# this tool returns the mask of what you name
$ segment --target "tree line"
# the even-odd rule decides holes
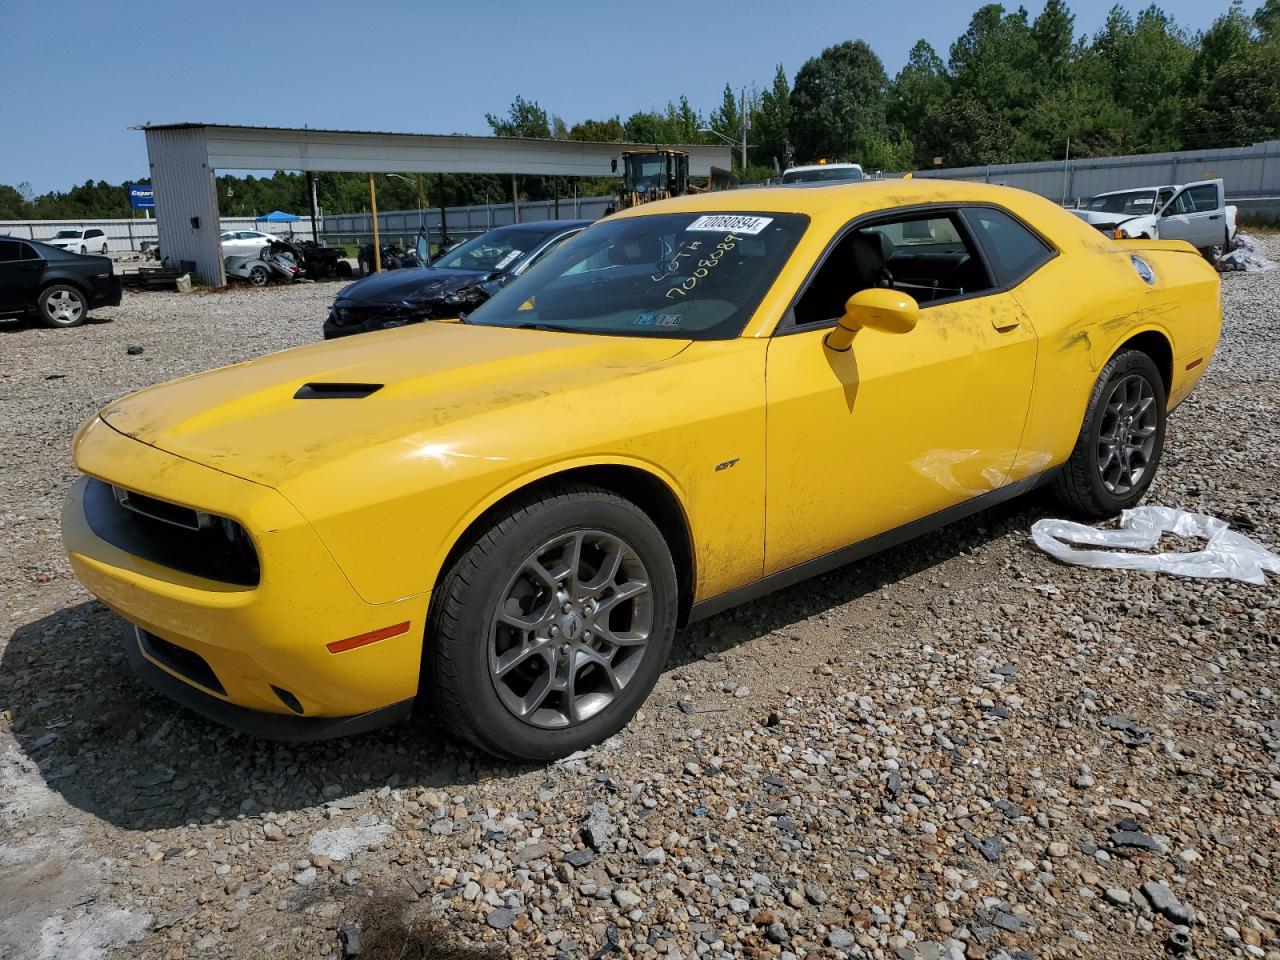
[[[1205,30],[1193,35],[1155,4],[1134,14],[1117,4],[1094,36],[1078,35],[1066,0],[1049,0],[1038,17],[994,3],[982,6],[943,56],[923,39],[915,44],[904,67],[891,79],[871,46],[857,39],[835,44],[805,62],[791,80],[779,64],[769,83],[739,93],[726,84],[721,102],[704,114],[682,96],[662,109],[569,124],[534,101],[518,95],[505,113],[485,114],[493,135],[632,143],[722,143],[721,136],[740,143],[745,119],[749,144],[746,166],[734,150],[734,171],[747,182],[763,180],[791,162],[856,161],[866,169],[896,170],[1061,159],[1066,155],[1085,157],[1244,145],[1280,137],[1280,0],[1266,0],[1251,13],[1237,0]],[[79,187],[35,196],[27,185],[0,185],[0,219],[86,219],[129,216],[127,187],[89,181]],[[509,202],[510,177],[463,174],[414,178],[377,177],[380,209]],[[303,215],[309,206],[304,176],[279,171],[271,177],[223,175],[216,182],[223,215],[258,215],[278,208]],[[316,174],[319,204],[328,212],[368,210],[367,178],[357,172]],[[522,199],[606,195],[617,190],[616,179],[526,177],[517,182]]]

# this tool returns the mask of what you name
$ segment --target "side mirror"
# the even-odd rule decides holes
[[[862,327],[888,333],[908,333],[916,326],[919,314],[919,306],[916,300],[906,294],[883,288],[870,288],[858,292],[847,300],[844,314],[837,327],[829,332],[824,340],[826,347],[836,352],[844,352],[850,349],[855,335]]]

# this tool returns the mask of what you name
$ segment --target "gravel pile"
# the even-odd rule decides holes
[[[1022,960],[1173,955],[1280,958],[1280,589],[1060,566],[1033,548],[1027,529],[1054,508],[1033,497],[990,511],[937,535],[711,619],[680,634],[675,659],[640,716],[618,737],[584,756],[541,769],[507,767],[451,741],[431,719],[347,741],[294,747],[254,742],[178,710],[131,679],[120,651],[125,628],[76,584],[60,552],[57,515],[72,472],[68,447],[74,429],[109,397],[156,381],[315,339],[336,284],[200,295],[136,294],[80,332],[0,328],[4,501],[0,509],[0,957],[704,957]],[[1173,418],[1162,470],[1148,501],[1221,516],[1273,549],[1280,541],[1280,272],[1224,276],[1227,319],[1222,346],[1204,382]]]

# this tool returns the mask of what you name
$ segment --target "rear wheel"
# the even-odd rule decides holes
[[[266,267],[259,265],[251,268],[248,277],[249,282],[255,286],[265,286],[270,278],[270,273]]]
[[[652,689],[668,656],[676,624],[677,596],[675,570],[667,544],[651,520],[634,504],[604,489],[576,485],[515,502],[462,554],[443,578],[429,624],[424,670],[432,699],[453,730],[483,749],[512,760],[543,762],[563,757],[611,736],[631,718]]]
[[[41,321],[44,325],[55,328],[73,327],[82,324],[87,316],[87,302],[83,293],[75,287],[64,284],[54,284],[44,289],[39,296],[37,302],[37,310]]]
[[[102,245],[100,253],[103,255],[107,255],[108,251],[108,244],[104,242]]]
[[[1166,425],[1166,395],[1163,381],[1152,359],[1138,350],[1124,350],[1111,359],[1101,372],[1090,398],[1085,420],[1071,456],[1055,481],[1054,493],[1065,506],[1081,514],[1096,517],[1110,517],[1136,504],[1152,483],[1161,456]]]

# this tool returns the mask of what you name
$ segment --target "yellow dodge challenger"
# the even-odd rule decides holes
[[[75,571],[89,589],[134,626],[129,655],[142,675],[179,702],[234,727],[281,739],[310,739],[359,731],[407,716],[416,701],[433,705],[461,736],[505,758],[545,762],[604,739],[623,726],[652,690],[681,624],[923,533],[1046,483],[1074,513],[1103,517],[1136,503],[1153,481],[1170,412],[1198,382],[1216,346],[1221,322],[1218,275],[1187,243],[1112,240],[1037,195],[986,185],[916,179],[730,191],[652,203],[592,224],[470,315],[299,348],[150,388],[111,403],[77,435],[74,458],[82,474],[64,508],[64,541]]]

